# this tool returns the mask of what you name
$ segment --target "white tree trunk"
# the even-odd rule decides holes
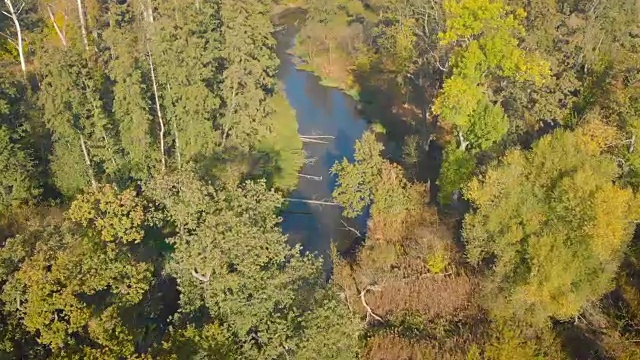
[[[80,141],[82,150],[86,165],[87,165],[88,169],[88,173],[93,188],[95,189],[97,185],[93,174],[93,171],[91,163],[88,152],[86,146],[84,138],[82,134],[80,134]]]
[[[466,151],[466,149],[469,144],[469,142],[465,140],[462,134],[462,130],[458,131],[458,134],[460,145],[459,149],[463,151]]]
[[[156,112],[158,119],[160,130],[160,135],[159,133],[160,140],[161,162],[163,173],[166,169],[165,146],[165,138],[164,140],[165,128],[159,98],[158,89],[152,55],[149,45],[149,35],[145,36],[148,59],[150,67],[155,104]],[[154,23],[153,10],[151,0],[148,0],[148,9],[141,4],[141,8],[146,21],[152,24]]]
[[[77,0],[78,13],[81,27],[81,31],[83,42],[86,51],[87,49],[88,51],[88,43],[86,27],[83,8],[82,5],[82,0]]]
[[[26,64],[23,49],[23,42],[21,29],[20,24],[18,20],[18,15],[24,5],[24,2],[19,9],[16,11],[11,1],[12,0],[3,0],[8,8],[9,12],[2,12],[7,16],[12,19],[16,30],[17,38],[17,43],[14,43],[19,53],[21,68],[25,77],[26,77]]]
[[[180,145],[179,134],[175,120],[171,122],[173,129],[175,138],[176,156],[178,164],[178,169],[181,169],[182,162]],[[172,96],[171,90],[169,85],[167,85],[167,92],[169,96]]]
[[[155,102],[156,111],[158,118],[160,129],[160,139],[161,157],[162,171],[165,171],[166,167],[164,134],[165,132],[164,121],[163,121],[161,108],[159,100],[158,89],[151,52],[147,43],[147,50],[150,68]]]
[[[67,42],[65,34],[61,31],[58,25],[55,20],[55,17],[52,12],[50,6],[47,6],[48,13],[51,21],[64,47],[68,46],[67,45]]]

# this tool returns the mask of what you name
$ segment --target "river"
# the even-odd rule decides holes
[[[326,144],[314,143],[305,143],[304,148],[307,159],[314,159],[313,163],[307,163],[299,173],[321,178],[320,181],[300,177],[297,189],[288,196],[292,198],[332,202],[331,197],[337,179],[330,174],[331,165],[345,157],[353,161],[354,144],[368,127],[367,121],[361,117],[357,109],[357,103],[349,96],[337,89],[320,85],[320,79],[311,73],[297,69],[293,56],[287,52],[293,44],[297,30],[295,26],[290,25],[276,32],[277,52],[280,62],[278,78],[284,85],[286,96],[290,104],[295,109],[300,135],[309,135],[334,136]],[[366,228],[366,215],[353,219],[341,218],[341,208],[334,205],[318,205],[291,201],[283,213],[282,229],[288,237],[291,244],[301,244],[305,251],[315,253],[327,259],[332,241],[340,252],[350,248],[358,237],[353,230],[347,230],[343,222],[363,234]],[[325,260],[325,266],[330,266],[330,262]]]

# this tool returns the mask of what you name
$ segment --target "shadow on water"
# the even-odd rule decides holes
[[[334,136],[325,143],[305,143],[304,147],[306,158],[312,160],[301,169],[300,173],[320,178],[321,180],[300,178],[297,189],[290,196],[291,198],[331,202],[336,179],[330,173],[331,165],[345,157],[352,160],[355,142],[368,127],[367,121],[358,114],[356,102],[338,89],[326,87],[320,84],[320,79],[311,73],[298,70],[292,56],[287,52],[293,44],[297,30],[295,26],[286,26],[275,35],[278,41],[277,51],[280,62],[278,77],[283,84],[288,101],[295,110],[300,134],[311,135]],[[282,229],[289,237],[290,244],[301,244],[304,250],[322,256],[327,260],[332,241],[339,251],[348,251],[358,236],[343,225],[343,221],[363,235],[366,227],[366,214],[356,219],[343,219],[341,215],[342,208],[334,205],[320,205],[297,202],[291,202],[283,212]],[[325,269],[329,270],[332,266],[329,261],[325,261]]]

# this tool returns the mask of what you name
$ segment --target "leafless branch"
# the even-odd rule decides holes
[[[193,269],[191,270],[191,274],[199,280],[203,282],[208,282],[210,279],[210,275],[211,275],[210,271],[206,276],[204,276],[198,273]]]
[[[1,35],[7,39],[7,41],[9,41],[12,45],[16,46],[16,44],[13,39],[14,38],[12,38],[8,35],[4,33],[0,33],[0,35]]]
[[[47,4],[47,10],[51,21],[62,43],[65,48],[67,45],[66,37],[64,34],[60,29],[51,10],[51,6]]]
[[[302,138],[312,138],[310,139],[317,138],[328,138],[332,139],[336,138],[334,136],[322,135],[317,135],[319,136],[313,135],[298,135]]]
[[[371,308],[368,305],[365,299],[365,294],[366,296],[367,291],[371,290],[372,291],[381,291],[380,287],[373,285],[369,285],[364,288],[364,289],[360,294],[360,298],[363,305],[367,311],[367,316],[366,321],[369,322],[369,319],[372,317],[377,320],[381,322],[384,322],[384,320],[373,312]]]
[[[350,299],[348,295],[346,290],[343,292],[339,294],[341,295],[339,295],[342,299],[347,305],[350,311],[353,312],[353,310],[351,304]]]
[[[341,222],[345,227],[346,230],[349,230],[355,233],[358,237],[362,237],[361,233],[357,230],[349,226],[342,220],[341,221]]]
[[[320,140],[314,139],[303,137],[301,137],[301,141],[303,142],[316,143],[324,144],[328,144],[328,142]]]

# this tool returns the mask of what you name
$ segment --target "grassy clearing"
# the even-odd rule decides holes
[[[295,111],[291,107],[286,98],[283,91],[281,91],[273,97],[272,104],[274,111],[269,120],[269,126],[271,130],[261,143],[258,149],[262,156],[262,163],[263,173],[275,188],[285,191],[291,191],[297,186],[298,180],[298,173],[304,161],[304,153],[302,149],[302,143],[298,134],[298,128]]]

